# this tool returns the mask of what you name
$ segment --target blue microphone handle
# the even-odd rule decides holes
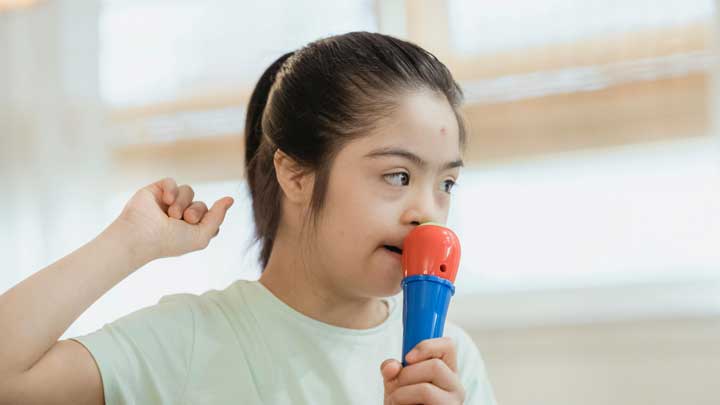
[[[444,325],[450,300],[455,290],[454,285],[449,281],[433,275],[415,275],[406,277],[402,281],[403,293],[403,336],[402,365],[406,365],[405,357],[417,344],[424,340],[443,336]]]

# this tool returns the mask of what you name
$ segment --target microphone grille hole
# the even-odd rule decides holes
[[[442,272],[446,272],[447,269],[445,264],[441,264],[440,267],[440,271]]]

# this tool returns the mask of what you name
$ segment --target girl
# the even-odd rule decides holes
[[[461,92],[448,70],[430,53],[410,43],[380,34],[357,32],[324,39],[281,57],[263,73],[250,99],[246,121],[246,170],[263,270],[259,281],[238,281],[221,291],[166,296],[156,305],[125,316],[88,335],[58,342],[65,329],[100,296],[148,261],[201,249],[215,236],[233,199],[219,199],[210,209],[194,199],[192,188],[164,179],[137,191],[117,219],[99,236],[75,252],[28,278],[0,297],[0,404],[397,404],[494,404],[494,399],[479,352],[460,328],[448,323],[444,338],[423,341],[406,357],[407,367],[392,359],[402,352],[402,310],[397,298],[402,277],[400,262],[403,240],[413,227],[427,221],[445,223],[452,189],[459,174],[465,132],[459,111]]]

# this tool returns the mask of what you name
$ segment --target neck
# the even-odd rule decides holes
[[[259,280],[273,295],[297,311],[313,319],[335,326],[353,329],[367,329],[381,324],[388,316],[388,306],[382,299],[374,297],[361,297],[353,296],[334,285],[328,276],[333,269],[324,269],[316,266],[309,254],[303,257],[303,247],[297,242],[303,240],[299,235],[290,235],[282,230],[278,230],[270,258]]]

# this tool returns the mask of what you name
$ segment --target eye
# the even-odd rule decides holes
[[[397,172],[393,173],[387,174],[383,176],[386,181],[390,184],[394,186],[406,186],[409,184],[410,178],[409,174],[404,172]]]
[[[443,182],[443,191],[447,193],[447,194],[451,194],[452,189],[453,189],[456,184],[456,182],[450,179],[448,179]]]

